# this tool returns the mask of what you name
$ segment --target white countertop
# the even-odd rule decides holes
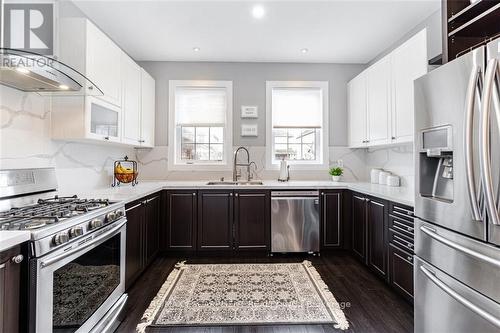
[[[207,181],[144,181],[135,186],[125,185],[114,188],[109,187],[76,193],[73,191],[68,192],[62,191],[57,192],[60,196],[77,194],[80,198],[104,198],[113,201],[120,201],[128,203],[164,189],[183,189],[187,190],[206,189],[285,189],[289,190],[296,189],[347,189],[409,206],[414,206],[414,193],[413,189],[406,187],[393,187],[363,182],[344,182],[322,181],[291,181],[287,182],[269,181],[263,181],[263,185],[207,185]],[[30,231],[0,231],[0,251],[2,251],[26,241],[30,239]],[[53,191],[46,196],[54,196]],[[40,196],[36,194],[36,199]]]
[[[115,188],[110,187],[91,191],[86,193],[75,193],[80,197],[106,198],[112,201],[122,201],[128,203],[163,189],[235,189],[285,189],[289,190],[294,189],[347,189],[374,196],[391,201],[410,206],[414,206],[414,193],[413,189],[406,187],[393,187],[362,182],[344,182],[322,181],[291,181],[287,182],[269,181],[263,181],[263,185],[207,185],[207,181],[145,181],[133,186],[128,185]],[[62,194],[76,194],[72,192]]]
[[[28,231],[0,231],[0,252],[22,243],[30,239],[30,232]]]

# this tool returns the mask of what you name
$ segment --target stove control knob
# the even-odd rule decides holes
[[[115,211],[116,219],[117,219],[121,218],[124,214],[122,210],[117,210]]]
[[[83,235],[83,228],[80,226],[75,227],[71,228],[69,234],[71,238],[77,237]]]
[[[106,215],[106,222],[108,223],[113,222],[116,218],[116,214],[115,212],[111,212]]]
[[[89,228],[92,229],[94,229],[102,226],[103,224],[102,220],[101,220],[97,218],[92,220],[91,220],[89,224]]]
[[[64,232],[61,232],[61,233],[56,234],[53,239],[53,243],[56,245],[60,245],[65,243],[69,241],[69,237],[68,233]]]

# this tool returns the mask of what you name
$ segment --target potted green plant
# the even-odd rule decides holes
[[[332,180],[336,182],[340,181],[343,174],[343,169],[340,167],[332,167],[331,169],[330,167],[329,173],[332,177]]]

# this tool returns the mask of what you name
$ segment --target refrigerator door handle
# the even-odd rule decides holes
[[[471,72],[467,89],[465,122],[464,131],[464,149],[466,176],[468,193],[472,211],[472,217],[474,221],[480,222],[482,219],[478,202],[476,186],[476,180],[474,174],[473,143],[474,112],[476,99],[476,91],[480,97],[482,92],[481,67],[477,66]]]
[[[420,269],[426,277],[430,279],[434,284],[445,292],[451,297],[461,304],[493,325],[500,328],[500,319],[471,302],[451,288],[445,283],[438,278],[435,273],[423,266],[420,266]]]
[[[439,242],[465,254],[477,259],[495,266],[500,269],[500,261],[495,259],[476,251],[454,242],[438,234],[435,229],[429,227],[424,225],[423,224],[420,228],[421,231]]]
[[[493,90],[496,86],[495,80],[497,76],[500,77],[500,67],[498,59],[494,58],[488,61],[485,76],[485,84],[481,108],[480,129],[479,149],[480,153],[480,158],[481,174],[485,197],[486,209],[492,224],[499,225],[500,221],[499,213],[496,204],[493,182],[492,178],[490,132],[490,119]]]

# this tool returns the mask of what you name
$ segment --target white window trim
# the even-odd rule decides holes
[[[169,139],[168,144],[168,169],[176,171],[189,170],[201,171],[222,170],[231,170],[232,156],[232,148],[233,123],[232,119],[233,111],[233,92],[232,81],[196,80],[169,80],[169,90],[168,94],[169,98],[168,123],[168,135]],[[203,161],[191,163],[177,161],[176,152],[177,148],[175,118],[175,89],[182,86],[197,87],[222,87],[227,89],[227,101],[226,124],[224,131],[224,156],[222,162],[203,162]]]
[[[279,88],[287,87],[296,88],[318,88],[322,89],[323,103],[323,109],[321,135],[321,163],[313,163],[301,161],[289,161],[289,165],[291,165],[293,169],[298,170],[326,169],[329,165],[329,117],[328,119],[329,111],[329,85],[327,81],[266,81],[266,165],[266,170],[275,170],[279,169],[279,163],[273,163],[273,148],[272,144],[273,140],[272,135],[272,88]]]

